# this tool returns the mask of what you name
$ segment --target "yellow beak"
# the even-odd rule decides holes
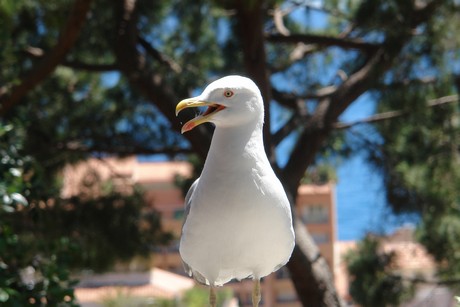
[[[191,130],[202,123],[209,122],[210,117],[217,112],[225,108],[226,107],[209,102],[200,100],[196,97],[185,99],[177,104],[175,112],[176,116],[183,110],[187,108],[206,106],[208,107],[208,110],[204,113],[190,120],[184,124],[181,130],[182,134],[186,132]],[[213,107],[217,110],[212,111]]]
[[[194,98],[188,98],[181,101],[177,104],[175,112],[176,114],[176,116],[183,110],[187,108],[198,107],[202,106],[206,106],[210,105],[210,103],[203,101],[200,100],[196,97],[192,97]]]

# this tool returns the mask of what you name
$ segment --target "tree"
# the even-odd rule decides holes
[[[29,190],[36,182],[24,178],[34,162],[31,157],[20,155],[21,144],[19,131],[13,129],[13,125],[0,125],[0,151],[2,158],[1,168],[0,191],[1,195],[0,204],[0,303],[5,306],[43,305],[48,304],[55,305],[59,303],[64,303],[68,306],[76,306],[72,288],[74,282],[70,277],[70,273],[66,262],[56,256],[58,252],[62,252],[70,245],[57,239],[48,243],[56,245],[50,255],[43,251],[35,254],[30,247],[30,243],[37,242],[36,238],[29,234],[29,240],[23,240],[18,234],[14,224],[10,219],[12,215],[28,207],[29,203],[26,197]]]
[[[8,2],[3,4],[1,9],[5,26],[1,27],[3,71],[0,94],[1,112],[4,119],[20,121],[31,134],[26,139],[37,155],[61,157],[60,163],[82,158],[92,153],[115,154],[166,153],[171,155],[193,151],[204,160],[208,149],[211,133],[210,127],[201,126],[182,137],[178,135],[181,120],[175,118],[174,107],[177,102],[219,74],[240,73],[250,77],[259,85],[266,104],[265,137],[266,151],[293,204],[298,186],[305,172],[345,129],[355,125],[338,122],[341,114],[364,93],[372,93],[381,98],[396,87],[409,91],[417,84],[424,85],[428,76],[443,81],[446,86],[433,93],[437,98],[455,93],[451,77],[456,66],[441,66],[442,60],[458,61],[455,51],[458,45],[458,2],[449,0],[413,1],[355,1],[291,2],[254,0],[250,1],[183,1],[179,2],[120,0],[89,0],[85,1]],[[297,244],[288,266],[300,299],[305,306],[337,306],[341,304],[332,283],[332,277],[325,262],[301,221],[295,217]],[[279,165],[276,155],[279,144],[287,138],[293,143],[285,165]],[[413,114],[412,102],[402,98],[392,111]],[[278,104],[286,116],[272,122],[270,104]],[[119,77],[113,86],[106,85],[101,73],[115,71]],[[319,29],[307,20],[319,13],[328,25]],[[368,119],[368,123],[375,123],[392,116],[388,113]],[[423,98],[412,101],[413,106],[425,109],[427,101]],[[273,132],[274,125],[282,127]]]
[[[417,214],[421,220],[417,228],[416,237],[441,265],[438,280],[441,284],[448,280],[457,280],[460,275],[459,254],[455,252],[459,248],[460,234],[460,200],[458,192],[458,186],[460,182],[459,145],[460,126],[458,122],[458,104],[449,103],[449,101],[458,102],[458,96],[454,95],[436,99],[443,92],[447,92],[453,88],[452,79],[440,80],[424,86],[417,85],[403,91],[394,90],[383,97],[379,108],[389,108],[403,98],[407,103],[407,108],[411,108],[411,112],[377,126],[379,133],[382,137],[383,145],[377,150],[372,150],[369,158],[383,173],[387,196],[391,210],[398,214]],[[417,105],[415,102],[429,98],[431,107]]]
[[[395,252],[387,253],[378,251],[379,245],[379,240],[371,236],[368,236],[360,242],[356,250],[349,251],[346,256],[347,268],[351,278],[350,289],[350,294],[356,302],[362,306],[398,306],[404,299],[408,297],[413,289],[408,285],[404,283],[402,276],[398,275],[391,271],[395,255]]]
[[[56,174],[51,173],[52,169],[36,157],[24,154],[24,131],[19,127],[0,125],[0,152],[2,157],[0,187],[1,196],[0,205],[0,299],[2,306],[55,305],[76,306],[73,291],[76,281],[70,276],[73,269],[89,268],[95,271],[111,268],[116,261],[128,261],[136,255],[148,256],[154,244],[162,241],[165,235],[161,230],[159,217],[156,212],[144,212],[142,192],[138,191],[122,194],[113,190],[109,183],[101,183],[96,187],[91,182],[91,188],[97,188],[99,194],[83,193],[68,199],[60,197],[59,190],[60,185],[55,181]]]

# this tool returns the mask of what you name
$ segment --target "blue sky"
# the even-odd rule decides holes
[[[383,179],[380,173],[367,163],[365,155],[362,153],[343,161],[339,166],[337,170],[338,181],[336,186],[338,237],[339,240],[358,240],[363,238],[367,232],[383,233],[387,234],[404,225],[412,225],[416,222],[416,218],[407,216],[402,217],[398,217],[392,214],[387,207],[383,183]],[[375,113],[375,104],[370,95],[365,94],[356,101],[341,115],[340,119],[345,122],[349,122],[359,120],[367,117]]]

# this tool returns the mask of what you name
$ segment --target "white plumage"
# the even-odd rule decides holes
[[[216,127],[201,177],[194,182],[186,197],[186,217],[184,222],[180,244],[180,253],[187,271],[199,282],[210,285],[212,289],[234,279],[253,277],[256,282],[253,301],[256,306],[260,298],[259,289],[259,280],[284,265],[289,259],[294,246],[294,233],[289,202],[282,186],[271,167],[264,150],[262,130],[264,111],[262,98],[259,89],[250,79],[239,76],[228,76],[211,83],[200,96],[181,101],[176,108],[177,113],[187,107],[208,106],[208,111],[184,124],[182,131],[187,132],[203,122],[213,122]],[[211,305],[215,305],[215,299],[211,291]]]

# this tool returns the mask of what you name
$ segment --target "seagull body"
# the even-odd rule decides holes
[[[253,302],[256,307],[260,298],[260,279],[283,266],[290,258],[294,245],[294,234],[289,202],[282,186],[271,167],[264,150],[262,129],[264,112],[262,99],[259,89],[250,79],[238,76],[228,76],[211,83],[200,96],[181,101],[176,108],[177,113],[187,107],[208,106],[207,111],[186,123],[181,132],[187,132],[203,122],[212,122],[216,126],[207,158],[200,178],[196,180],[188,192],[185,200],[186,211],[179,250],[187,272],[200,282],[211,286],[211,305],[215,304],[214,287],[223,285],[233,279],[242,279],[252,277],[256,282],[253,298]]]

